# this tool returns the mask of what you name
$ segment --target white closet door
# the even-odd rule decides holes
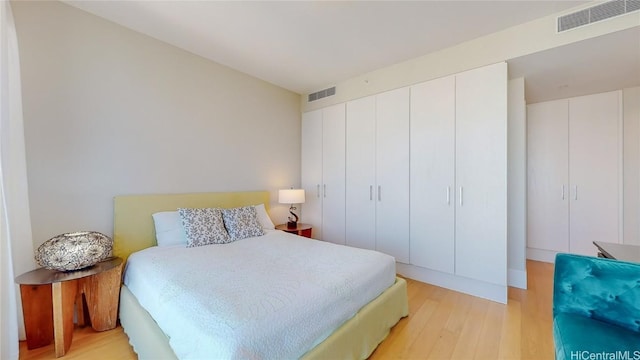
[[[410,192],[411,196],[410,213],[410,258],[411,264],[450,273],[454,273],[454,214],[456,197],[455,182],[455,77],[451,76],[427,82],[411,87],[411,131]]]
[[[569,252],[569,148],[568,103],[567,99],[528,105],[527,110],[527,139],[528,149],[527,165],[528,191],[527,206],[528,210],[527,237],[527,246],[531,248],[564,252]]]
[[[569,99],[569,157],[569,170],[571,183],[570,226],[570,253],[593,255],[597,254],[592,241],[619,242],[619,228],[620,130],[620,92],[605,93]]]
[[[339,244],[345,244],[345,125],[345,104],[339,104],[323,109],[323,155],[322,160],[323,178],[322,195],[323,199],[322,214],[322,239],[328,241]]]
[[[370,96],[347,103],[346,128],[346,245],[375,250],[375,221],[376,215],[375,180],[375,163],[376,103],[375,96]]]
[[[462,276],[500,285],[506,285],[507,275],[507,197],[507,68],[505,62],[462,73],[456,76],[456,177],[457,189],[455,264],[456,274]]]
[[[376,246],[377,250],[394,256],[398,262],[409,263],[409,121],[410,101],[409,88],[407,87],[376,95],[376,178],[377,182],[376,193],[377,198],[376,213]]]
[[[313,237],[317,239],[322,239],[322,196],[321,192],[322,182],[322,130],[323,126],[322,117],[322,110],[316,110],[302,114],[302,128],[301,183],[302,187],[305,191],[306,200],[301,209],[301,221],[313,225]]]

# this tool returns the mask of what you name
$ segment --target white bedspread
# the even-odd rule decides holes
[[[347,247],[296,236],[280,231],[268,231],[265,236],[240,240],[229,244],[187,248],[174,246],[149,248],[131,255],[128,260],[124,282],[169,338],[171,347],[180,359],[297,359],[321,342],[362,307],[395,282],[395,258],[378,252]]]

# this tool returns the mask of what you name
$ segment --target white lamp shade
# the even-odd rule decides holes
[[[305,202],[305,193],[304,189],[284,189],[279,191],[279,203],[284,204],[301,204]]]

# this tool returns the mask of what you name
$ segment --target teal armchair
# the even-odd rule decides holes
[[[553,302],[553,333],[557,360],[568,360],[589,359],[595,357],[602,358],[631,359],[640,359],[640,264],[631,263],[599,258],[566,254],[557,254],[555,264]]]

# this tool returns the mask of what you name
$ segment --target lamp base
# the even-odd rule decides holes
[[[298,228],[297,227],[297,222],[289,221],[287,223],[287,228],[292,229]]]

